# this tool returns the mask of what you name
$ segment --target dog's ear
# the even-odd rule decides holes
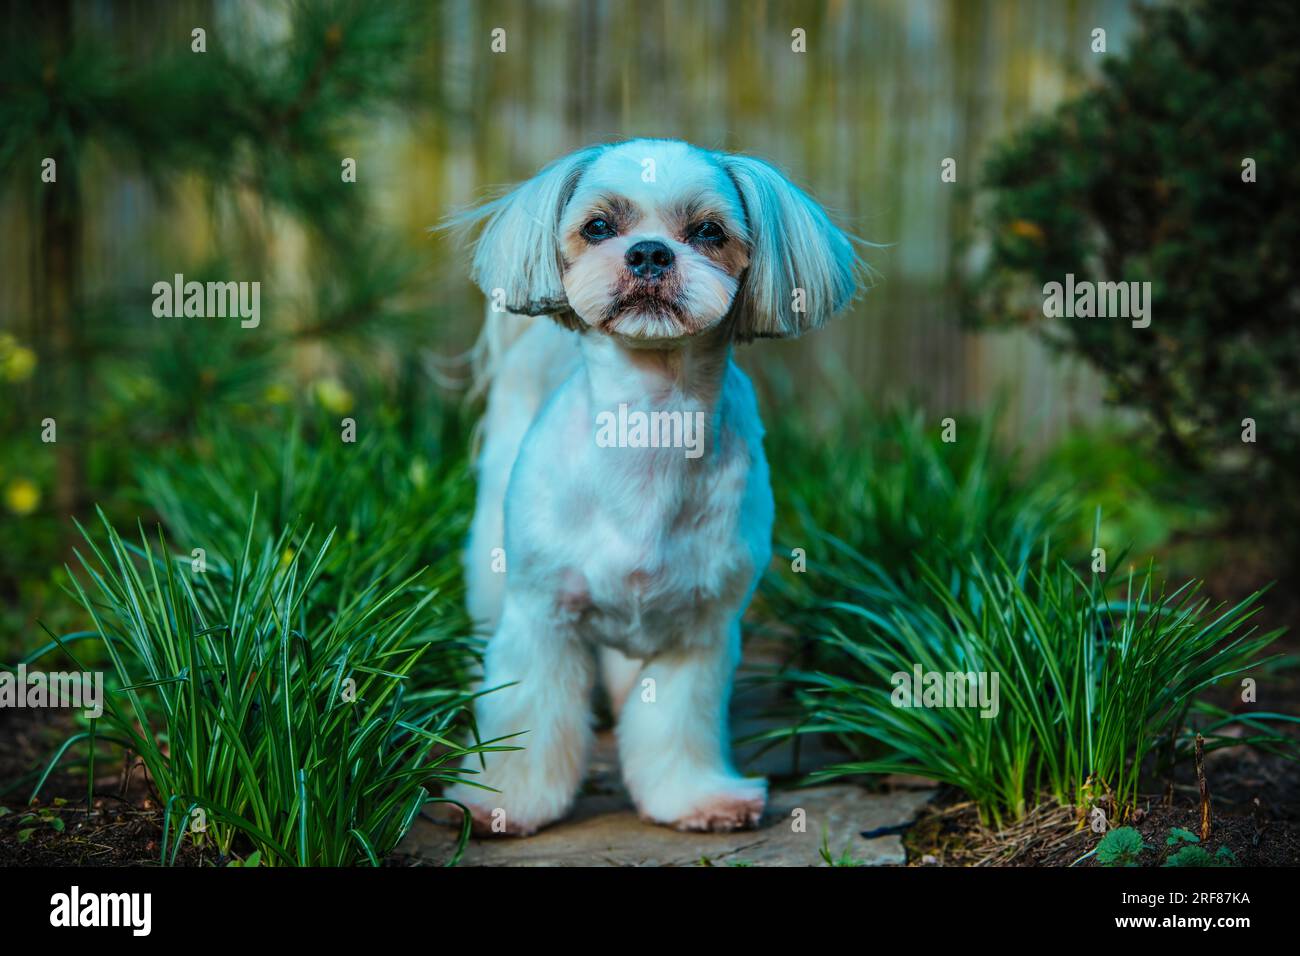
[[[762,337],[792,337],[819,327],[855,297],[864,267],[855,249],[855,238],[837,227],[823,209],[771,164],[752,157],[722,155],[718,158],[736,186],[743,202],[751,236],[750,261],[732,307],[735,339],[743,342]]]
[[[563,285],[558,227],[561,214],[585,169],[603,147],[589,147],[560,158],[501,197],[455,217],[448,223],[452,228],[484,225],[474,247],[471,277],[490,300],[499,301],[506,311],[523,315],[566,314],[569,308]]]

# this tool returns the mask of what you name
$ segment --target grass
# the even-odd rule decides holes
[[[1281,747],[1285,741],[1269,725],[1297,719],[1267,712],[1235,716],[1195,702],[1199,692],[1264,664],[1258,655],[1280,632],[1259,632],[1249,624],[1259,605],[1259,591],[1233,606],[1209,605],[1192,582],[1165,594],[1152,571],[1082,577],[1065,561],[1045,555],[1015,566],[1001,559],[972,559],[962,585],[955,590],[944,575],[922,571],[931,598],[922,602],[877,564],[845,548],[840,555],[854,570],[857,580],[840,599],[805,609],[800,620],[834,666],[814,671],[786,671],[780,678],[794,683],[798,722],[770,736],[829,733],[862,757],[816,772],[817,780],[859,774],[913,773],[961,788],[978,803],[984,822],[999,825],[1021,818],[1043,794],[1079,807],[1107,794],[1122,815],[1135,805],[1143,760],[1172,744],[1172,758],[1183,756],[1194,737],[1188,718],[1194,714],[1209,746],[1248,743]],[[974,706],[900,706],[897,674],[911,675],[918,664],[924,672],[998,674],[999,708],[991,718]],[[1244,738],[1223,732],[1234,721],[1248,729]]]
[[[993,418],[958,423],[957,442],[943,442],[939,421],[928,422],[921,411],[899,409],[877,417],[865,412],[849,417],[835,442],[811,434],[796,422],[778,421],[767,441],[770,460],[783,463],[773,471],[777,501],[776,555],[784,567],[766,577],[757,605],[762,618],[787,623],[851,590],[857,581],[855,563],[843,561],[845,554],[865,554],[899,586],[921,600],[930,600],[921,567],[957,586],[968,558],[1001,555],[1014,563],[1027,559],[1039,542],[1057,532],[1067,511],[1060,490],[1034,488],[1019,476],[1016,459],[999,453],[994,443]],[[796,547],[806,556],[806,570],[798,573],[790,568]],[[821,647],[814,641],[800,646],[805,666]]]
[[[385,412],[382,407],[357,416],[358,441],[341,441],[333,420],[287,419],[264,426],[210,424],[192,446],[144,466],[144,499],[162,518],[168,533],[127,542],[105,518],[67,578],[91,626],[56,639],[27,660],[57,651],[111,664],[105,715],[69,739],[54,755],[37,789],[60,760],[84,747],[93,770],[106,745],[139,755],[166,815],[162,859],[169,863],[187,838],[272,866],[381,863],[467,754],[503,746],[500,740],[458,745],[472,731],[469,688],[480,646],[464,614],[458,553],[473,502],[464,455],[467,431],[459,415]],[[1209,742],[1282,747],[1274,713],[1232,715],[1196,699],[1205,689],[1262,665],[1260,655],[1276,634],[1252,629],[1259,593],[1233,606],[1210,606],[1192,583],[1165,594],[1153,571],[1081,576],[1049,542],[1071,536],[1076,500],[1056,482],[1041,484],[995,448],[990,420],[959,425],[960,441],[947,444],[919,413],[899,412],[849,425],[853,440],[838,447],[778,422],[769,445],[771,458],[797,464],[777,470],[778,540],[806,550],[807,570],[767,575],[759,607],[794,649],[777,678],[789,689],[796,716],[773,739],[833,734],[851,756],[817,777],[908,771],[962,788],[977,801],[986,824],[1019,819],[1043,795],[1081,807],[1105,793],[1122,813],[1134,803],[1143,766],[1178,758],[1195,727]],[[972,707],[896,707],[894,674],[925,671],[998,673],[999,714],[985,719]]]
[[[341,440],[337,420],[285,415],[266,427],[234,426],[219,420],[204,424],[202,441],[144,466],[139,477],[146,503],[160,515],[170,537],[185,553],[201,547],[208,556],[227,561],[241,550],[252,519],[258,541],[275,536],[283,527],[292,529],[285,547],[301,549],[307,527],[336,528],[337,545],[325,556],[319,584],[323,599],[341,605],[377,581],[407,577],[423,567],[427,586],[439,590],[441,613],[474,651],[480,647],[464,608],[460,552],[472,510],[473,485],[466,461],[468,424],[456,410],[435,405],[420,413],[380,409],[353,412],[358,423],[355,443]],[[472,673],[444,656],[417,663],[416,684],[442,686],[469,683]],[[261,505],[254,515],[248,506],[255,491]]]
[[[1154,571],[1079,575],[1071,561],[1088,555],[1091,545],[1139,537],[1148,548],[1167,538],[1169,524],[1188,518],[1182,503],[1166,516],[1144,486],[1165,486],[1167,476],[1142,471],[1140,488],[1116,484],[1105,461],[1133,464],[1133,452],[1112,434],[1077,436],[1032,468],[996,447],[991,417],[957,424],[955,442],[944,442],[940,421],[903,409],[882,416],[850,415],[834,440],[812,434],[798,423],[776,422],[769,440],[778,505],[778,561],[759,592],[758,620],[790,649],[784,665],[763,677],[785,688],[784,727],[763,735],[771,744],[808,734],[830,734],[851,758],[814,776],[819,779],[870,773],[911,772],[961,788],[979,805],[985,824],[1019,820],[1043,795],[1077,807],[1108,794],[1120,809],[1133,806],[1142,769],[1183,757],[1195,722],[1212,745],[1248,742],[1279,750],[1287,743],[1273,728],[1294,718],[1268,713],[1234,715],[1196,698],[1205,690],[1264,663],[1259,655],[1279,633],[1253,629],[1260,592],[1232,606],[1211,606],[1194,582],[1166,592]],[[912,674],[918,664],[924,672],[998,673],[1000,712],[983,718],[978,707],[896,707],[894,674]],[[1100,525],[1100,503],[1120,503],[1120,517]],[[1090,542],[1083,532],[1085,503],[1098,514]],[[789,563],[793,548],[801,548],[807,564],[800,570]],[[1111,547],[1111,568],[1125,564],[1118,548]]]
[[[255,859],[262,865],[379,865],[444,786],[458,778],[466,755],[502,747],[498,741],[478,742],[472,723],[472,683],[481,649],[464,609],[459,555],[474,492],[466,468],[467,421],[456,409],[414,401],[391,405],[367,401],[355,411],[356,441],[342,440],[338,408],[333,413],[269,409],[270,422],[212,420],[196,430],[199,438],[143,461],[137,501],[160,516],[166,531],[124,539],[101,511],[97,535],[79,527],[84,543],[65,579],[84,622],[23,659],[30,664],[64,652],[83,672],[104,665],[108,692],[100,719],[79,717],[80,727],[55,751],[35,786],[38,793],[59,762],[85,751],[92,789],[95,763],[123,753],[138,756],[165,816],[161,861],[173,863],[185,839],[213,848],[222,859]]]
[[[321,583],[338,542],[332,533],[313,545],[313,532],[286,530],[273,539],[256,537],[253,517],[233,564],[213,563],[199,573],[190,558],[172,555],[162,534],[129,544],[104,520],[102,545],[83,529],[88,554],[76,553],[84,576],[72,576],[77,597],[94,624],[91,631],[58,637],[28,661],[60,648],[75,661],[79,642],[99,643],[112,661],[103,715],[62,744],[35,788],[75,744],[87,744],[92,784],[98,743],[112,743],[141,758],[165,816],[161,860],[172,862],[184,838],[211,843],[223,857],[251,849],[267,864],[334,866],[382,862],[426,804],[440,800],[431,791],[457,778],[455,762],[493,743],[467,748],[454,744],[469,719],[471,696],[460,686],[419,685],[411,680],[418,666],[436,661],[443,674],[462,673],[469,651],[440,591],[425,585],[419,572],[403,578],[381,576],[341,601]]]
[[[256,529],[263,537],[291,525],[337,528],[349,547],[331,556],[332,567],[345,580],[365,582],[380,568],[400,573],[424,565],[458,570],[459,552],[472,510],[473,490],[466,460],[468,424],[456,410],[439,407],[420,415],[383,408],[352,412],[357,422],[355,441],[343,441],[336,417],[281,414],[268,426],[233,425],[219,417],[203,425],[202,438],[141,468],[142,499],[159,513],[174,540],[229,555],[242,545],[249,518],[249,500],[255,491],[261,500]],[[446,587],[455,587],[458,574],[447,576]]]

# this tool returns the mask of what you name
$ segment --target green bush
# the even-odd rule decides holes
[[[1059,530],[1062,553],[1072,556],[1089,555],[1095,535],[1113,559],[1125,552],[1166,555],[1167,547],[1181,536],[1212,530],[1217,520],[1213,503],[1194,482],[1189,482],[1163,458],[1151,454],[1138,430],[1111,426],[1075,429],[1062,437],[1036,465],[1030,483],[1060,487],[1069,503],[1071,518]],[[1103,520],[1099,528],[1096,524],[1098,514]]]
[[[1166,595],[1150,571],[1118,581],[1101,574],[1084,581],[1066,562],[1045,556],[1015,567],[998,558],[971,559],[963,588],[955,594],[946,578],[924,570],[930,600],[919,600],[886,569],[845,548],[845,571],[839,575],[844,596],[811,609],[799,619],[824,652],[817,660],[833,664],[824,670],[788,672],[782,676],[794,683],[801,721],[766,736],[777,738],[809,733],[830,734],[862,758],[815,772],[816,780],[856,774],[913,773],[958,787],[975,799],[985,820],[997,825],[1020,817],[1044,795],[1081,807],[1105,792],[1124,813],[1134,805],[1144,759],[1174,738],[1182,756],[1195,735],[1187,729],[1193,711],[1209,744],[1281,744],[1285,739],[1267,730],[1268,721],[1296,719],[1257,713],[1238,718],[1249,732],[1244,738],[1220,732],[1237,718],[1195,703],[1198,692],[1261,663],[1258,655],[1280,632],[1258,633],[1248,623],[1258,608],[1258,593],[1231,607],[1210,606],[1190,583]],[[998,676],[997,712],[989,716],[978,706],[907,706],[895,675],[912,676],[918,666],[925,673],[980,673]]]
[[[1300,111],[1300,8],[1287,0],[1234,4],[1199,1],[1137,8],[1142,27],[1123,56],[1106,55],[1101,84],[1005,141],[986,165],[983,212],[992,254],[972,297],[971,316],[982,324],[1022,323],[1061,349],[1083,357],[1105,376],[1111,400],[1141,410],[1169,463],[1213,491],[1240,530],[1264,530],[1294,546],[1300,515],[1300,373],[1300,318],[1295,288],[1300,282],[1300,169],[1293,160],[1300,147],[1300,128],[1284,119]],[[1136,330],[1123,318],[1044,319],[1041,289],[1046,282],[1063,282],[1068,272],[1078,280],[1151,282],[1151,326]],[[1257,443],[1242,443],[1243,421],[1256,421]],[[1256,163],[1257,181],[1243,182],[1243,160]]]
[[[263,537],[253,516],[239,550],[202,568],[189,554],[173,555],[160,531],[156,544],[141,531],[138,545],[126,543],[105,519],[103,546],[83,530],[90,556],[77,555],[84,577],[73,576],[73,589],[94,626],[88,631],[63,636],[28,659],[63,651],[84,671],[76,651],[83,642],[98,645],[112,662],[103,715],[59,747],[36,788],[74,745],[88,746],[92,787],[98,744],[110,743],[140,756],[165,815],[162,860],[171,863],[184,838],[213,843],[222,856],[251,849],[267,864],[332,866],[383,862],[426,804],[438,800],[429,789],[456,779],[459,759],[486,747],[454,744],[470,721],[470,696],[459,681],[472,661],[462,632],[458,598],[443,593],[420,571],[403,578],[382,558],[368,565],[367,582],[354,588],[327,587],[325,580],[346,545],[306,527]]]
[[[1062,530],[1065,498],[1060,487],[1040,486],[1020,475],[1016,458],[999,452],[995,444],[992,417],[958,423],[957,442],[943,442],[939,421],[928,422],[920,411],[899,408],[881,416],[862,410],[846,416],[835,440],[809,432],[801,422],[779,419],[765,441],[769,458],[782,466],[774,470],[774,489],[777,501],[776,567],[765,579],[759,602],[761,615],[788,628],[816,627],[816,618],[824,604],[851,597],[860,581],[862,555],[917,600],[929,600],[931,591],[922,581],[922,566],[958,590],[969,558],[1005,555],[1014,563],[1026,560],[1040,540]],[[806,564],[801,572],[791,566],[800,555]],[[815,642],[806,649],[816,654]]]
[[[164,860],[172,859],[185,837],[213,843],[222,855],[252,850],[263,863],[333,865],[382,861],[465,754],[481,749],[456,743],[473,734],[469,689],[481,647],[464,609],[459,553],[471,511],[473,487],[467,472],[468,421],[458,409],[430,400],[358,401],[335,387],[313,411],[270,405],[254,421],[237,406],[197,423],[195,438],[145,457],[139,467],[141,490],[118,498],[159,514],[167,533],[129,545],[100,513],[108,543],[85,537],[92,550],[65,577],[88,625],[29,655],[29,662],[65,649],[83,665],[104,661],[112,682],[104,717],[76,733],[57,751],[44,776],[73,750],[87,747],[92,764],[111,755],[105,742],[141,755],[166,816]],[[344,413],[356,423],[355,441],[344,441],[340,419]],[[208,820],[202,836],[189,828],[196,807]]]
[[[242,551],[254,493],[259,501],[255,530],[258,540],[274,536],[282,527],[335,529],[342,547],[333,549],[323,570],[322,586],[343,596],[374,582],[378,576],[403,577],[426,566],[433,582],[447,598],[448,614],[460,614],[457,625],[467,635],[471,624],[462,610],[460,554],[472,512],[473,488],[466,457],[469,441],[468,420],[458,408],[437,402],[412,402],[399,406],[370,404],[346,412],[356,422],[355,441],[344,441],[339,416],[320,411],[306,418],[285,408],[262,425],[213,417],[203,423],[200,437],[179,450],[164,452],[141,468],[142,501],[159,513],[171,539],[186,552],[203,547],[210,561],[227,562]],[[287,542],[290,549],[301,546],[297,536]]]
[[[1232,715],[1195,698],[1202,690],[1246,668],[1261,665],[1260,653],[1278,634],[1252,630],[1259,593],[1231,607],[1211,606],[1191,583],[1165,594],[1154,571],[1117,573],[1132,538],[1151,548],[1201,512],[1177,476],[1114,433],[1076,433],[1031,468],[996,447],[991,418],[957,424],[957,442],[943,442],[940,421],[927,422],[919,412],[896,411],[882,417],[849,416],[836,441],[810,434],[797,423],[777,420],[767,443],[772,460],[789,463],[776,473],[778,557],[761,590],[757,619],[791,647],[785,666],[763,675],[791,694],[772,714],[786,722],[756,739],[775,743],[808,734],[830,735],[852,758],[814,776],[911,772],[962,788],[976,801],[988,823],[1018,818],[1044,797],[1082,806],[1107,793],[1124,812],[1133,805],[1144,762],[1166,765],[1186,755],[1193,721],[1213,745],[1246,741],[1281,750],[1288,745],[1272,728],[1288,718],[1273,714]],[[924,672],[998,672],[1001,712],[985,720],[976,708],[898,708],[891,678],[920,664]],[[1079,576],[1097,543],[1105,543],[1110,571]],[[806,568],[790,567],[793,547],[805,549]],[[1244,737],[1224,732],[1236,721]],[[1103,520],[1103,507],[1119,511]]]

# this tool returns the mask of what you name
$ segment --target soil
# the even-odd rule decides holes
[[[976,807],[956,791],[947,787],[922,813],[904,840],[909,865],[982,866],[1096,866],[1095,857],[1089,855],[1103,837],[1089,828],[1076,808],[1042,804],[1020,821],[996,831],[981,825]],[[1223,846],[1232,851],[1238,866],[1300,866],[1300,765],[1293,760],[1244,748],[1234,748],[1207,756],[1206,773],[1211,799],[1211,833],[1201,845],[1212,854]],[[1180,767],[1169,790],[1141,798],[1135,819],[1127,822],[1138,830],[1149,847],[1138,860],[1142,865],[1161,866],[1166,856],[1166,839],[1173,827],[1200,833],[1199,791],[1191,779],[1190,768]]]
[[[160,810],[138,809],[126,803],[115,805],[99,798],[89,815],[83,806],[32,808],[32,813],[44,808],[64,822],[64,828],[61,832],[39,818],[32,820],[29,813],[11,812],[0,820],[0,866],[155,866],[160,864],[160,838],[163,816]],[[177,857],[177,865],[200,865],[213,861],[187,842]],[[32,831],[23,842],[19,841],[20,833],[28,829]]]
[[[1029,814],[1024,822],[993,832],[981,826],[976,809],[967,802],[958,802],[951,793],[946,804],[943,799],[925,810],[904,841],[908,852],[908,866],[1098,866],[1095,857],[1090,855],[1103,836],[1082,825],[1074,809],[1046,804]],[[1300,826],[1293,820],[1268,819],[1264,813],[1231,814],[1215,811],[1209,838],[1200,844],[1213,855],[1222,846],[1231,850],[1238,866],[1300,866]],[[1166,839],[1174,827],[1199,833],[1200,812],[1196,800],[1182,799],[1167,807],[1156,799],[1134,824],[1149,848],[1139,858],[1140,865],[1161,866],[1167,854]]]
[[[105,769],[113,772],[96,780],[93,803],[88,810],[84,759],[68,758],[48,779],[37,802],[27,803],[43,763],[70,731],[71,719],[66,713],[26,710],[0,710],[0,866],[113,866],[160,865],[163,814],[149,790],[142,771],[135,767],[128,780],[121,772],[121,761]],[[187,840],[177,857],[179,866],[218,862],[214,851],[203,852]]]

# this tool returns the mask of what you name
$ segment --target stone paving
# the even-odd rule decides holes
[[[620,782],[613,733],[599,733],[588,777],[571,816],[529,838],[473,838],[461,861],[462,866],[678,866],[703,865],[807,866],[824,865],[819,852],[824,840],[837,861],[847,849],[850,858],[863,865],[901,865],[906,861],[900,835],[893,833],[867,838],[862,833],[909,823],[934,793],[923,782],[908,778],[898,780],[885,792],[873,791],[848,781],[803,788],[789,786],[797,776],[789,746],[758,755],[738,753],[738,764],[745,773],[769,775],[772,785],[767,812],[759,829],[729,833],[682,833],[641,822]],[[397,852],[416,862],[442,863],[450,856],[457,838],[454,829],[421,817]],[[833,756],[805,743],[798,763],[801,771],[825,763]],[[743,732],[752,731],[756,723],[737,714]],[[796,809],[802,809],[803,827],[796,826]]]

